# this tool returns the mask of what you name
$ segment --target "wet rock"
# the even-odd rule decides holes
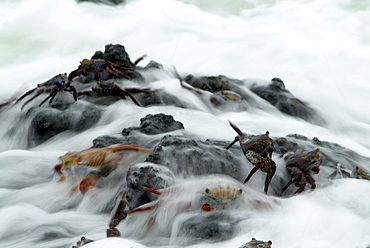
[[[178,237],[187,237],[186,241],[187,243],[181,245],[189,245],[189,241],[194,244],[207,240],[207,242],[218,242],[230,239],[236,235],[236,231],[237,225],[238,220],[231,216],[225,213],[219,212],[211,212],[201,216],[198,214],[194,216],[188,217],[180,226],[178,232]]]
[[[321,124],[321,125],[325,123],[324,119],[318,115],[314,109],[310,107],[305,103],[294,96],[290,91],[286,89],[284,82],[278,78],[273,78],[270,84],[266,85],[259,85],[255,84],[251,86],[250,90],[260,97],[267,101],[278,109],[282,112],[289,115],[301,118],[307,121],[317,124]]]
[[[112,62],[121,66],[136,71],[130,71],[124,70],[122,71],[125,75],[131,79],[140,79],[142,78],[141,74],[137,71],[135,70],[136,68],[135,64],[130,60],[130,58],[123,45],[118,44],[114,45],[113,44],[109,44],[105,46],[105,50],[104,52],[98,51],[90,58],[93,59],[104,59],[104,60]],[[101,78],[105,80],[109,78]]]
[[[203,76],[198,78],[193,76],[194,75],[189,75],[184,78],[184,81],[191,85],[191,86],[214,93],[221,91],[229,90],[233,91],[235,88],[230,82],[232,79],[226,77],[221,75],[217,76]],[[241,80],[240,83],[242,83]]]
[[[229,150],[223,148],[227,146],[227,142],[217,142],[209,141],[203,142],[181,136],[175,136],[167,135],[162,138],[160,143],[148,157],[145,161],[163,165],[167,167],[176,175],[187,176],[196,175],[219,174],[226,174],[240,181],[245,179],[245,174],[244,168],[246,160],[240,149],[233,148]]]
[[[163,69],[163,65],[155,61],[150,61],[144,68],[145,70],[158,69]]]
[[[121,4],[125,2],[124,0],[78,0],[78,2],[87,2],[98,3],[110,5],[116,5]]]
[[[364,166],[370,164],[370,158],[365,157],[350,149],[344,147],[332,142],[322,141],[316,137],[310,139],[305,136],[298,134],[290,134],[285,137],[281,137],[273,138],[274,142],[275,153],[279,154],[282,156],[288,152],[305,151],[305,152],[315,150],[316,148],[320,148],[320,153],[322,157],[322,163],[320,167],[321,168],[320,172],[316,177],[324,183],[328,177],[330,179],[330,175],[340,168],[345,169],[349,171],[353,171],[356,166]]]
[[[151,163],[140,163],[130,167],[127,173],[126,179],[129,190],[126,197],[128,207],[131,210],[141,205],[154,200],[158,197],[155,194],[142,190],[142,187],[145,186],[152,188],[158,189],[167,188],[175,182],[175,178],[173,173],[166,167],[159,165]]]
[[[163,91],[159,90],[160,91],[150,94],[142,94],[144,93],[139,94],[135,94],[135,99],[139,102],[142,107],[155,106],[159,106],[157,105],[164,106],[175,106],[181,108],[196,108],[194,107],[188,103],[184,102],[178,98],[178,97]]]
[[[26,114],[26,118],[32,118],[29,130],[28,141],[28,145],[32,147],[39,144],[60,133],[68,130],[77,132],[85,130],[91,127],[100,119],[101,115],[101,110],[97,107],[93,105],[88,105],[84,106],[80,106],[79,109],[74,108],[70,108],[63,110],[52,108],[43,108],[35,107],[30,109]]]
[[[138,127],[132,127],[123,129],[122,134],[125,136],[129,135],[131,131],[137,131],[144,134],[148,134],[150,135],[164,133],[173,131],[181,129],[185,129],[182,123],[178,121],[175,121],[173,117],[169,115],[166,115],[162,113],[157,114],[153,115],[150,114],[140,119],[140,126]]]
[[[270,248],[272,244],[272,241],[265,241],[257,240],[254,238],[252,238],[252,240],[238,248]]]
[[[255,103],[251,94],[242,89],[240,86],[244,85],[244,82],[240,80],[227,77],[222,75],[216,76],[208,76],[196,77],[192,75],[189,75],[184,78],[185,82],[196,88],[211,92],[212,93],[217,93],[223,91],[232,91],[240,95],[245,100],[249,103],[254,105]]]

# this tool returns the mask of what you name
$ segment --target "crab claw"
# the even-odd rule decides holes
[[[85,194],[90,188],[94,187],[96,183],[99,178],[99,175],[93,174],[91,174],[87,176],[80,182],[79,188],[82,194]]]
[[[216,209],[210,205],[206,203],[203,203],[202,206],[202,210],[206,212],[208,212]]]

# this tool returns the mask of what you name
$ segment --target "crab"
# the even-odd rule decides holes
[[[129,150],[145,152],[149,153],[153,150],[133,145],[117,144],[107,147],[99,148],[93,148],[84,150],[77,152],[69,152],[59,158],[61,163],[54,166],[54,170],[61,175],[59,181],[64,181],[66,178],[65,171],[71,172],[73,168],[86,168],[95,169],[88,173],[88,175],[77,185],[72,188],[72,192],[78,189],[84,194],[97,183],[98,179],[103,176],[104,177],[108,176],[111,172],[117,168],[121,161],[122,157],[114,152],[122,150]]]
[[[148,88],[139,89],[137,88],[125,88],[123,89],[113,82],[97,82],[97,87],[92,87],[91,91],[87,91],[79,92],[78,95],[79,96],[85,95],[90,96],[118,96],[122,98],[122,99],[126,99],[126,97],[129,97],[136,105],[141,106],[140,103],[130,94],[140,93],[151,94],[157,92],[157,90],[152,90]]]
[[[330,180],[331,179],[334,179],[338,177],[339,178],[350,178],[352,177],[350,172],[349,172],[338,162],[334,168],[335,169],[334,172],[329,175]]]
[[[228,149],[238,141],[239,141],[241,147],[244,154],[250,163],[251,163],[255,166],[250,172],[244,182],[245,185],[255,172],[256,172],[260,169],[262,172],[266,172],[267,174],[265,182],[264,192],[267,194],[269,185],[274,175],[276,170],[276,166],[275,162],[271,159],[274,149],[273,140],[269,136],[268,130],[265,134],[254,136],[249,135],[241,131],[236,125],[229,121],[230,126],[236,131],[238,135],[225,149]]]
[[[314,172],[315,174],[319,173],[320,169],[319,167],[322,163],[322,159],[320,155],[320,151],[317,147],[317,149],[309,152],[298,151],[293,154],[289,154],[284,158],[286,161],[286,170],[292,177],[290,181],[285,185],[281,191],[282,193],[286,191],[289,186],[294,183],[298,189],[295,193],[296,194],[300,193],[304,191],[307,184],[311,185],[312,190],[316,188],[316,184],[315,181],[310,173],[310,171]]]
[[[51,104],[58,92],[64,90],[62,91],[67,91],[72,92],[74,100],[77,100],[77,92],[74,86],[71,85],[70,82],[66,82],[67,74],[65,73],[63,74],[59,74],[55,76],[43,83],[39,84],[34,88],[28,91],[18,98],[15,103],[16,104],[27,96],[31,94],[36,90],[36,94],[31,98],[24,103],[21,108],[22,109],[30,102],[40,95],[45,92],[50,92],[48,96],[39,104],[39,106],[43,105],[46,101],[50,99],[49,104]]]
[[[352,171],[351,176],[355,178],[362,179],[370,180],[370,175],[366,173],[366,172],[362,170],[357,166],[356,166],[354,170]]]
[[[94,240],[88,239],[83,236],[82,236],[80,240],[78,241],[77,241],[76,245],[73,245],[72,248],[78,248],[87,244],[90,243],[94,242]]]
[[[93,74],[95,80],[99,82],[101,82],[101,72],[102,74],[105,70],[106,71],[111,75],[115,76],[117,78],[121,78],[130,79],[129,77],[124,74],[121,70],[128,71],[133,71],[135,70],[129,68],[123,67],[110,61],[107,61],[103,59],[93,59],[89,60],[87,59],[83,59],[85,60],[81,61],[79,67],[68,75],[68,80],[69,82],[76,78],[80,76],[80,75],[87,76],[90,74]]]
[[[252,240],[238,248],[270,248],[272,244],[272,241],[270,240],[266,242],[266,241],[257,240],[254,238],[252,238]]]
[[[143,186],[143,190],[159,195],[157,199],[133,209],[127,212],[127,217],[123,210],[126,206],[125,193],[110,224],[110,228],[107,231],[107,237],[114,237],[122,235],[116,228],[122,219],[126,219],[125,224],[129,226],[133,220],[138,231],[130,228],[124,231],[133,232],[135,236],[138,232],[147,230],[146,235],[149,230],[161,233],[170,232],[177,216],[191,213],[195,214],[201,218],[207,216],[207,213],[217,213],[215,212],[223,213],[230,211],[269,208],[273,207],[278,202],[274,198],[259,193],[244,185],[235,179],[225,175],[210,175],[202,177],[187,179],[164,189],[155,189]]]

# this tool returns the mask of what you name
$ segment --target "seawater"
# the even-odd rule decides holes
[[[131,0],[117,6],[112,6],[67,0],[21,0],[13,1],[3,0],[0,4],[1,59],[0,64],[0,103],[18,96],[55,75],[76,69],[82,59],[89,58],[98,50],[103,50],[106,44],[123,44],[132,60],[144,54],[148,55],[143,64],[153,59],[164,65],[164,72],[158,74],[152,82],[147,82],[148,87],[163,89],[195,105],[195,110],[161,106],[140,108],[127,101],[118,102],[108,107],[100,120],[92,129],[79,133],[64,132],[35,147],[28,147],[25,140],[29,123],[18,121],[22,112],[17,105],[0,112],[1,129],[0,134],[0,247],[71,247],[82,235],[94,239],[104,239],[110,214],[105,211],[115,193],[103,189],[85,196],[68,194],[71,184],[59,184],[52,170],[59,157],[67,152],[89,148],[96,136],[118,134],[125,127],[138,126],[139,120],[147,114],[164,113],[172,115],[200,140],[211,139],[230,141],[235,135],[228,125],[228,120],[235,122],[244,131],[254,134],[264,133],[267,129],[275,138],[297,132],[308,137],[337,143],[370,158],[370,70],[370,35],[367,25],[370,21],[370,5],[367,1],[353,0],[304,1],[272,0],[256,1],[252,0],[220,1]],[[231,240],[214,244],[202,244],[191,247],[238,247],[253,238],[273,241],[273,247],[370,247],[370,186],[368,181],[340,179],[323,188],[286,199],[279,210],[250,219],[245,233]],[[173,66],[183,75],[223,75],[251,82],[266,83],[274,77],[280,77],[292,93],[317,111],[327,122],[323,125],[316,125],[285,115],[261,101],[263,108],[242,112],[213,112],[193,94],[182,89],[172,74]],[[370,165],[362,164],[363,168],[370,170]],[[37,104],[38,98],[26,108]],[[9,136],[9,129],[17,130]]]

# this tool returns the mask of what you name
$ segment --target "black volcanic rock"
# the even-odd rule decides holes
[[[142,187],[145,186],[156,189],[161,189],[166,188],[172,185],[175,181],[175,177],[173,173],[166,167],[159,165],[151,163],[140,163],[130,167],[127,173],[126,177],[127,185],[129,189],[126,198],[128,206],[130,210],[148,202],[155,200],[157,197],[155,194],[142,190]]]
[[[167,167],[176,175],[184,176],[216,174],[226,174],[240,181],[244,180],[245,174],[243,167],[245,167],[246,159],[238,147],[227,150],[223,148],[227,146],[227,142],[218,142],[208,141],[204,142],[180,136],[165,135],[162,139],[160,143],[148,157],[147,156],[146,162],[150,162],[162,165]]]
[[[43,108],[35,107],[30,109],[26,114],[27,118],[32,118],[29,130],[28,139],[28,145],[33,146],[37,145],[62,132],[68,130],[77,132],[85,130],[91,127],[100,119],[101,115],[101,110],[97,106],[93,105],[87,105],[83,106],[80,106],[79,109],[74,109],[70,108],[62,110],[54,108]]]
[[[222,241],[227,240],[233,237],[237,234],[236,230],[237,224],[240,220],[228,214],[221,212],[208,212],[206,217],[197,215],[190,217],[183,222],[180,226],[178,232],[178,237],[189,237],[186,239],[186,243],[182,245],[189,245],[189,241],[194,244],[207,240],[207,242],[218,242]],[[178,241],[181,242],[181,239]]]
[[[273,78],[270,84],[266,85],[259,85],[255,84],[251,86],[250,90],[260,97],[267,101],[278,109],[282,112],[289,115],[302,118],[307,121],[318,124],[324,124],[325,122],[316,112],[315,110],[294,96],[290,91],[286,89],[284,82],[279,78]]]
[[[173,131],[181,129],[185,129],[182,123],[174,120],[173,116],[162,114],[164,113],[160,113],[158,114],[152,115],[150,114],[140,119],[140,126],[138,127],[132,127],[123,129],[122,134],[125,136],[129,135],[131,131],[135,130],[136,131],[141,132],[141,133],[150,135],[164,133]]]
[[[126,51],[125,47],[122,45],[118,44],[114,45],[113,44],[109,44],[105,46],[105,50],[104,52],[98,51],[96,51],[94,55],[90,58],[93,59],[104,59],[104,60],[112,62],[118,65],[135,71],[123,70],[119,70],[122,72],[129,78],[132,79],[141,79],[142,77],[140,73],[135,70],[136,69],[136,65],[131,61],[129,55]],[[104,74],[103,76],[103,80],[110,79],[108,78],[104,78]]]
[[[78,0],[78,2],[89,2],[101,4],[114,5],[116,5],[121,4],[125,2],[124,0]]]

